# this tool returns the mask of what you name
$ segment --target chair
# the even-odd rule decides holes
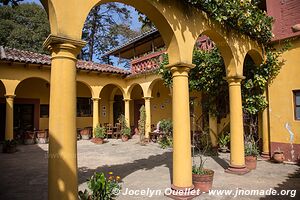
[[[114,134],[116,139],[119,139],[117,138],[121,137],[121,124],[120,123],[116,123],[114,128],[115,128]]]
[[[106,132],[107,140],[109,135],[110,135],[112,139],[113,137],[113,128],[112,124],[107,124],[106,128]]]

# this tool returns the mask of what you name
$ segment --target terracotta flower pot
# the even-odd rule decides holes
[[[92,138],[91,142],[95,143],[96,144],[103,144],[104,143],[104,139],[102,138]]]
[[[203,175],[193,174],[192,176],[194,187],[195,190],[199,189],[202,192],[209,192],[209,191],[212,187],[213,181],[214,171],[209,169],[205,169],[206,172],[207,170],[207,174]]]
[[[89,140],[90,138],[90,130],[86,129],[84,129],[80,131],[81,138],[84,140]]]
[[[245,156],[245,163],[247,168],[251,170],[252,170],[256,169],[257,161],[257,156]]]
[[[278,163],[282,163],[284,161],[285,157],[284,158],[284,153],[280,151],[281,152],[277,151],[278,152],[275,151],[273,155],[273,160]]]
[[[125,142],[129,140],[129,137],[126,135],[122,135],[122,141]]]

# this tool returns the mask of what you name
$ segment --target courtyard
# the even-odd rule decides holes
[[[78,154],[78,164],[79,190],[83,190],[87,187],[86,180],[95,172],[103,172],[107,175],[110,171],[121,177],[122,193],[117,199],[123,200],[140,199],[168,199],[163,195],[166,188],[170,187],[171,183],[172,167],[172,149],[161,149],[158,144],[152,143],[142,146],[138,143],[138,139],[132,139],[127,142],[123,142],[120,140],[111,139],[103,145],[95,145],[89,141],[81,140],[77,142]],[[201,194],[197,199],[233,199],[235,190],[269,190],[272,188],[279,192],[283,190],[297,190],[297,194],[283,196],[279,195],[275,196],[251,196],[243,195],[235,197],[235,199],[280,199],[299,198],[300,178],[300,171],[299,166],[295,165],[271,163],[267,161],[259,160],[257,164],[257,169],[243,176],[224,173],[224,169],[228,168],[229,158],[229,154],[222,153],[217,156],[207,158],[205,167],[215,170],[213,190],[233,190],[232,195],[217,195]],[[42,200],[47,199],[48,175],[48,144],[39,144],[37,145],[19,145],[17,154],[0,154],[0,199],[15,200],[21,199]],[[127,191],[147,190],[148,188],[152,191],[161,191],[161,195],[154,195],[151,197],[144,195],[131,196],[127,195],[121,195]],[[195,161],[200,160],[195,156]]]

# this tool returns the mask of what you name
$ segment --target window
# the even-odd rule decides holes
[[[87,98],[79,97],[77,99],[77,117],[88,117],[92,116],[92,102],[91,98]]]
[[[295,118],[296,120],[300,120],[300,90],[296,91],[294,91],[294,97],[295,113]]]
[[[49,116],[49,104],[41,104],[40,107],[40,118],[48,118]]]

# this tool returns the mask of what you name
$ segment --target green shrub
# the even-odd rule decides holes
[[[104,173],[98,173],[96,172],[88,181],[88,187],[91,191],[91,195],[87,190],[83,191],[79,191],[79,199],[82,200],[112,200],[116,198],[119,193],[121,189],[121,187],[118,181],[120,177],[115,177],[111,175],[108,179],[105,177]]]
[[[94,132],[95,138],[100,138],[104,139],[106,136],[106,128],[105,127],[101,127],[99,124],[95,127]]]

